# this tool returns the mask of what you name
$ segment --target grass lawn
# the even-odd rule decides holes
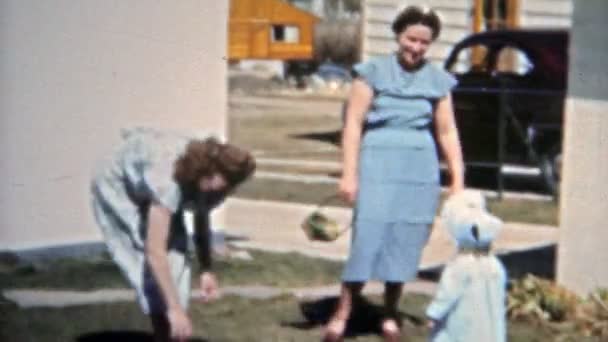
[[[255,151],[263,151],[272,156],[280,156],[294,152],[301,153],[307,151],[314,151],[330,149],[334,160],[338,158],[339,152],[338,148],[320,140],[307,138],[311,132],[328,132],[337,130],[340,126],[340,122],[334,115],[321,113],[313,115],[305,115],[291,112],[283,109],[261,108],[262,114],[233,115],[229,116],[229,135],[233,143]]]
[[[191,312],[195,328],[195,334],[203,341],[310,341],[320,340],[320,327],[330,312],[333,301],[324,300],[307,302],[299,302],[293,297],[286,296],[268,300],[251,300],[234,297],[228,297],[210,304],[200,304],[192,303]],[[141,334],[149,329],[148,323],[135,304],[112,304],[108,305],[83,306],[60,309],[41,309],[19,310],[12,308],[6,310],[9,314],[0,319],[0,331],[4,331],[5,336],[0,335],[0,340],[10,340],[8,336],[19,336],[19,341],[77,341],[86,336],[102,336],[110,331],[121,332],[123,336]],[[374,320],[367,309],[368,314],[360,316],[357,326],[360,328],[353,332],[353,341],[376,341],[377,337],[369,322],[364,327],[362,320]],[[423,328],[408,321],[407,326],[415,337],[415,341],[422,341],[425,333]],[[403,308],[425,300],[415,298],[409,301],[403,300]],[[116,334],[112,340],[116,340]]]
[[[250,199],[260,199],[303,203],[316,204],[322,199],[336,192],[336,184],[306,184],[306,183],[277,180],[255,179],[255,178],[243,184],[235,193],[233,196]],[[558,206],[556,202],[550,201],[543,201],[520,199],[502,199],[504,200],[489,199],[488,204],[490,211],[505,221],[510,222],[517,222],[538,224],[557,225],[558,211]],[[337,201],[331,205],[344,206],[344,204]]]
[[[335,298],[303,301],[290,296],[261,300],[228,296],[209,304],[192,303],[191,311],[198,341],[317,341],[321,333],[320,328],[329,316],[335,304]],[[0,296],[0,341],[147,341],[150,327],[146,317],[142,315],[135,303],[121,303],[78,306],[63,308],[43,308],[21,309]],[[310,286],[335,282],[342,266],[339,263],[311,258],[297,254],[276,254],[253,251],[254,261],[224,260],[216,264],[223,285],[242,285],[260,284],[276,286]],[[0,288],[18,287],[88,289],[125,286],[116,268],[105,257],[97,260],[62,260],[36,266],[24,266],[9,270],[3,268],[0,274]],[[356,311],[349,326],[349,341],[379,341],[376,328],[379,323],[381,298],[373,296],[368,298]],[[587,339],[572,333],[567,326],[549,326],[523,322],[509,322],[509,341],[555,341],[558,333],[569,332],[572,338],[558,341],[590,342],[599,340]],[[424,327],[423,312],[430,298],[420,295],[406,295],[399,304],[404,320],[404,326],[409,335],[411,341],[424,341],[428,333]]]
[[[304,256],[298,253],[278,254],[255,251],[249,251],[254,260],[249,261],[236,259],[224,260],[220,259],[214,261],[214,266],[222,285],[263,285],[287,288],[292,287],[311,286],[335,283],[342,267],[342,263],[313,258]],[[98,288],[125,288],[127,285],[115,264],[105,255],[99,258],[87,260],[63,259],[48,262],[44,264],[29,264],[16,266],[11,269],[0,273],[0,289],[11,288],[34,288],[88,290]]]
[[[192,303],[191,309],[196,341],[290,341],[299,342],[320,340],[320,328],[329,315],[335,302],[334,298],[311,301],[299,301],[290,295],[267,300],[256,300],[233,297],[227,297],[210,304]],[[19,309],[4,302],[0,307],[3,313],[0,317],[0,341],[38,341],[42,342],[63,341],[145,341],[150,330],[149,323],[134,303],[109,304],[81,306],[57,309],[42,308],[32,309]],[[379,341],[376,328],[379,323],[379,297],[373,297],[356,312],[350,323],[348,341]],[[425,341],[428,333],[422,321],[423,309],[429,299],[418,295],[408,295],[400,302],[400,309],[404,318],[404,328],[410,337],[409,341]],[[557,329],[528,323],[518,322],[509,324],[509,342],[538,342],[555,341]],[[600,341],[573,335],[568,339],[559,340],[583,342]]]

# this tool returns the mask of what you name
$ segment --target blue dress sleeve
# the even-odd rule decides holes
[[[443,70],[439,70],[439,73],[437,78],[437,82],[436,86],[438,87],[440,98],[447,96],[451,91],[458,83],[457,79],[449,73]]]
[[[376,83],[377,73],[377,67],[373,61],[366,61],[368,62],[359,63],[353,66],[352,73],[353,77],[357,77],[363,79],[370,87],[374,88]]]

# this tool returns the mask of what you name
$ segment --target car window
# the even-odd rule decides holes
[[[516,47],[506,46],[498,51],[497,57],[495,71],[501,73],[513,73],[519,75],[524,75],[529,73],[533,69],[533,65],[529,59],[526,54]]]
[[[463,48],[458,53],[456,59],[449,69],[449,71],[456,74],[477,73],[486,73],[491,71],[489,67],[488,50],[486,46],[478,44]]]

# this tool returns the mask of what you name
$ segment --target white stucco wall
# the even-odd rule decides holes
[[[141,124],[170,128],[203,128],[223,135],[226,131],[226,66],[225,62],[228,1],[204,0],[115,0],[93,1],[65,0],[44,1],[36,0],[0,0],[0,250],[94,241],[100,237],[94,224],[89,206],[89,180],[93,166],[100,157],[107,154],[118,140],[120,127]]]
[[[608,41],[605,36],[608,26],[604,16],[608,11],[608,1],[602,0],[574,1],[570,50],[569,95],[565,121],[563,157],[563,174],[561,187],[560,216],[560,238],[558,251],[557,276],[559,282],[583,295],[599,287],[608,288],[608,251],[605,246],[608,239],[608,183],[606,179],[608,166],[608,71],[605,66],[608,55]]]

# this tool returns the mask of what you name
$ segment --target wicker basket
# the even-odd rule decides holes
[[[351,226],[343,227],[335,220],[322,213],[323,207],[331,200],[338,197],[337,195],[333,195],[323,200],[312,213],[307,216],[302,222],[301,227],[310,241],[320,241],[329,242],[334,241],[350,228]]]

